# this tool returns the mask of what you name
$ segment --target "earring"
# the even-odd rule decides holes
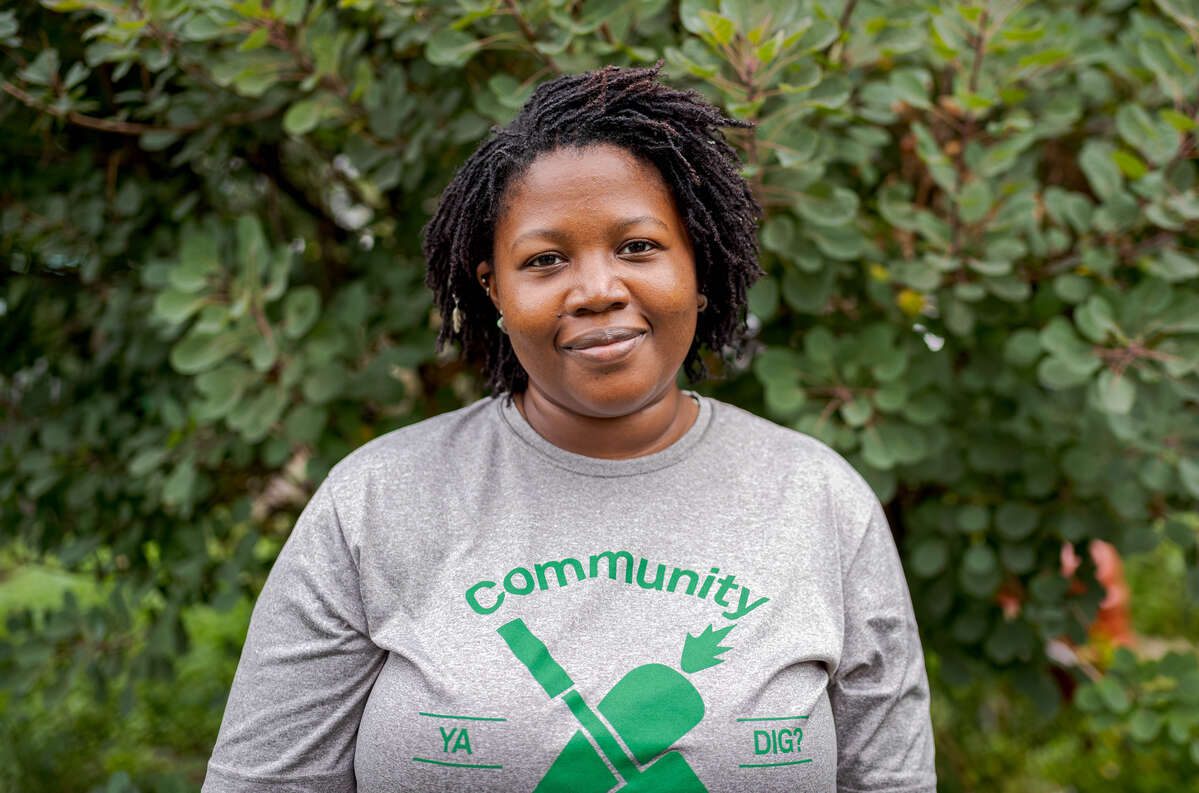
[[[453,333],[458,334],[461,330],[463,319],[462,311],[459,306],[459,300],[456,294],[453,294],[454,306],[451,317],[451,324]]]
[[[507,334],[507,330],[504,324],[503,316],[501,312],[497,320],[496,325],[500,329],[502,333]]]
[[[698,311],[703,312],[708,305],[708,298],[701,293],[699,296],[698,307]]]

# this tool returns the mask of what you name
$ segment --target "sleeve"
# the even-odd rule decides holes
[[[357,731],[366,700],[386,655],[368,636],[356,562],[338,519],[328,477],[306,506],[279,555],[257,601],[202,789],[202,793],[353,793],[356,788],[353,765]]]
[[[923,654],[909,593],[896,547],[880,502],[863,479],[861,497],[870,503],[865,531],[843,562],[844,627],[842,657],[830,683],[829,696],[834,718],[838,748],[837,793],[936,793],[934,744],[929,707],[930,696]]]

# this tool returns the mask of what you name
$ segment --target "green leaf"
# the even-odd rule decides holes
[[[1029,504],[1009,501],[1004,503],[996,510],[995,521],[999,533],[1008,540],[1021,540],[1027,538],[1037,526],[1039,515],[1038,509]]]
[[[162,499],[165,504],[172,506],[177,506],[190,501],[196,484],[197,473],[194,463],[188,459],[180,462],[164,482],[162,490]]]
[[[176,371],[185,374],[197,374],[216,365],[240,348],[241,342],[237,334],[229,331],[213,334],[200,333],[193,329],[172,347],[169,357],[170,362]]]
[[[765,386],[764,397],[767,409],[772,415],[789,418],[794,417],[807,401],[806,392],[795,382],[768,381]]]
[[[1120,107],[1116,114],[1116,129],[1127,143],[1140,151],[1150,160],[1159,165],[1163,165],[1171,160],[1177,151],[1179,144],[1179,134],[1169,123],[1152,117],[1141,105],[1133,103],[1126,103]]]
[[[804,58],[788,68],[778,85],[778,89],[785,94],[794,94],[805,93],[820,82],[823,74],[820,65],[810,58]]]
[[[949,555],[948,547],[944,541],[939,539],[929,539],[917,544],[912,554],[911,561],[911,566],[916,575],[922,578],[934,578],[942,572],[948,563]]]
[[[1024,575],[1030,573],[1036,568],[1037,556],[1037,549],[1031,545],[1005,545],[1000,548],[1000,557],[1004,568],[1018,575]]]
[[[720,629],[715,629],[713,625],[709,625],[700,633],[695,635],[687,634],[685,638],[680,667],[684,673],[691,674],[718,665],[726,659],[716,657],[733,648],[719,644],[736,625],[730,624]]]
[[[297,339],[306,334],[316,321],[320,311],[320,295],[316,288],[311,286],[302,286],[289,291],[284,300],[284,320],[283,331],[288,338]]]
[[[314,98],[309,98],[291,105],[283,117],[283,126],[285,131],[292,135],[300,136],[306,134],[315,128],[322,118],[320,99]]]
[[[1188,256],[1174,249],[1164,249],[1147,258],[1149,272],[1158,277],[1173,283],[1185,281],[1199,276],[1199,255]]]
[[[778,281],[770,276],[764,276],[754,283],[747,293],[748,310],[755,316],[764,321],[770,321],[777,312],[779,301],[779,288]]]
[[[811,25],[800,33],[794,35],[787,40],[786,46],[795,48],[796,52],[807,53],[825,49],[840,35],[840,30],[834,21],[824,18],[817,18]]]
[[[993,573],[998,567],[997,558],[993,549],[985,545],[974,545],[964,553],[962,563],[963,571],[972,575],[984,576]]]
[[[287,439],[294,444],[315,444],[319,441],[327,420],[327,410],[324,406],[318,405],[301,404],[293,407],[284,423],[284,431]]]
[[[1136,741],[1142,743],[1148,743],[1154,740],[1160,731],[1163,723],[1161,715],[1145,708],[1138,708],[1129,721],[1129,734]]]
[[[1159,117],[1180,133],[1185,133],[1193,130],[1199,127],[1199,123],[1184,114],[1168,108],[1159,110]]]
[[[225,416],[234,408],[246,388],[257,379],[255,374],[240,363],[230,362],[199,374],[195,379],[196,386],[207,399],[202,405],[202,420],[212,421]]]
[[[239,51],[249,51],[261,48],[268,43],[270,35],[270,29],[265,26],[256,29],[248,35],[238,48]]]
[[[730,42],[736,33],[735,23],[729,18],[705,9],[700,9],[699,15],[708,30],[719,44],[726,45]]]
[[[965,505],[957,509],[956,516],[956,522],[961,531],[968,533],[980,532],[986,529],[990,521],[989,511],[986,507],[979,505]]]
[[[0,39],[6,39],[18,33],[19,27],[15,17],[15,11],[11,10],[0,12]]]
[[[246,442],[257,443],[266,438],[271,432],[275,423],[279,420],[287,403],[287,389],[277,385],[265,388],[255,397],[238,405],[235,411],[227,418],[230,426],[239,431]]]
[[[1199,459],[1190,459],[1184,458],[1179,461],[1178,468],[1180,479],[1185,489],[1195,498],[1199,498]]]
[[[201,308],[206,301],[205,297],[179,291],[175,289],[168,289],[157,296],[153,305],[153,310],[155,314],[172,324],[177,324],[187,320],[190,316]]]
[[[1052,390],[1062,390],[1083,385],[1090,381],[1090,373],[1081,372],[1067,364],[1061,359],[1051,355],[1041,360],[1038,364],[1036,369],[1038,380],[1045,387]]]
[[[1054,293],[1065,302],[1073,304],[1081,303],[1091,294],[1092,284],[1091,280],[1086,277],[1072,273],[1064,273],[1054,278],[1053,283]]]
[[[1110,303],[1100,295],[1093,295],[1076,309],[1074,319],[1078,328],[1086,338],[1097,344],[1103,343],[1117,328]]]
[[[219,241],[213,235],[193,226],[185,228],[181,239],[178,263],[170,270],[169,277],[171,286],[180,291],[195,293],[205,288],[209,282],[209,277],[220,270]]]
[[[768,64],[776,58],[781,49],[784,37],[782,31],[780,31],[755,50],[755,55],[760,63],[764,65]]]
[[[1112,157],[1116,149],[1106,142],[1088,141],[1083,147],[1078,158],[1079,165],[1095,193],[1103,200],[1117,192],[1123,186],[1120,170]]]
[[[839,413],[848,425],[852,427],[860,427],[866,424],[873,415],[873,407],[869,401],[865,399],[859,398],[840,404]]]
[[[817,313],[823,309],[832,294],[834,285],[833,273],[831,269],[815,274],[802,273],[790,267],[783,272],[782,289],[783,298],[790,307],[801,313]]]
[[[180,134],[172,131],[149,131],[141,134],[138,138],[139,146],[144,150],[150,152],[156,152],[164,150],[180,139]]]
[[[1123,150],[1117,150],[1112,152],[1112,158],[1124,175],[1133,180],[1139,179],[1147,174],[1150,171],[1143,161],[1130,152]]]
[[[1096,687],[1102,701],[1108,710],[1120,714],[1126,712],[1130,706],[1130,702],[1126,692],[1119,682],[1110,677],[1104,677],[1096,683]]]
[[[836,349],[836,341],[830,330],[822,325],[810,329],[803,334],[803,346],[805,354],[813,361],[821,363],[831,363],[834,357]]]
[[[31,63],[19,71],[19,76],[27,82],[42,86],[50,86],[56,78],[59,67],[59,57],[56,49],[46,49],[40,51]]]
[[[469,34],[462,31],[450,29],[444,29],[434,34],[426,43],[426,58],[435,65],[457,67],[464,65],[480,48],[480,42]]]
[[[813,223],[825,226],[841,226],[852,220],[856,215],[859,205],[857,193],[848,189],[822,182],[810,186],[795,198],[794,204],[801,217]]]
[[[1076,372],[1087,375],[1095,371],[1101,364],[1100,359],[1095,355],[1090,346],[1081,341],[1076,334],[1072,325],[1065,317],[1057,316],[1052,319],[1040,333],[1040,340],[1043,348]]]
[[[768,347],[760,352],[755,358],[752,365],[754,373],[762,384],[792,384],[797,383],[801,365],[799,357],[794,351],[781,347]]]
[[[805,104],[828,109],[836,109],[841,107],[849,100],[853,86],[848,77],[839,73],[824,76],[824,79],[807,93],[803,100]]]
[[[303,384],[303,392],[306,399],[312,403],[327,403],[342,393],[347,384],[348,374],[345,368],[339,363],[331,363],[313,370],[305,378]]]
[[[991,208],[993,201],[993,194],[987,181],[979,178],[968,183],[958,195],[957,200],[960,218],[967,223],[973,223],[982,219]]]
[[[931,77],[926,69],[920,68],[901,68],[892,72],[889,78],[889,82],[898,99],[914,107],[925,109],[932,107],[928,97],[929,89],[932,83]]]
[[[1105,411],[1112,414],[1123,415],[1129,413],[1136,397],[1136,390],[1129,375],[1117,376],[1109,369],[1105,368],[1100,374],[1097,381],[1097,386],[1100,403]]]
[[[1005,344],[1004,357],[1008,362],[1018,366],[1028,366],[1035,362],[1041,356],[1042,350],[1038,333],[1028,328],[1020,328],[1013,332]]]
[[[135,477],[143,477],[159,467],[169,456],[171,450],[163,446],[157,446],[140,451],[130,462],[128,466],[129,473]]]
[[[797,241],[797,233],[794,221],[788,214],[775,214],[765,221],[760,236],[762,244],[765,249],[779,254],[787,258],[795,253]]]
[[[863,431],[861,437],[862,458],[872,467],[881,470],[888,470],[894,467],[896,461],[892,451],[885,443],[876,426],[870,426]]]

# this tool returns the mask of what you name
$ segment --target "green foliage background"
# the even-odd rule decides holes
[[[760,232],[766,276],[751,292],[752,352],[734,361],[712,352],[706,392],[828,441],[865,475],[885,502],[902,551],[934,675],[941,778],[945,790],[1047,789],[1186,789],[1199,774],[1199,671],[1193,601],[1199,597],[1199,0],[1067,2],[752,2],[748,0],[341,0],[45,0],[0,4],[0,340],[0,543],[4,552],[0,783],[7,790],[194,790],[210,746],[252,598],[304,502],[332,464],[370,438],[482,396],[479,378],[450,352],[434,354],[437,321],[424,286],[419,234],[448,178],[492,125],[509,121],[538,82],[564,72],[665,59],[669,82],[695,89],[756,129],[729,132],[767,214]],[[1152,565],[1134,589],[1149,595],[1136,627],[1167,637],[1134,653],[1075,653],[1102,597],[1087,556],[1073,583],[1061,575],[1061,545],[1099,538]],[[1024,777],[992,762],[1031,763]],[[1006,737],[998,743],[980,733],[979,719]]]

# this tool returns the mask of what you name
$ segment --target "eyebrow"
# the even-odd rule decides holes
[[[542,228],[535,228],[521,234],[512,242],[511,251],[515,251],[516,247],[523,241],[529,238],[536,237],[546,238],[557,244],[564,244],[569,235],[562,231],[556,229]],[[617,230],[623,230],[639,224],[646,223],[658,226],[665,230],[669,230],[669,226],[663,221],[654,215],[642,215],[634,217],[627,218],[616,223],[613,228]]]

